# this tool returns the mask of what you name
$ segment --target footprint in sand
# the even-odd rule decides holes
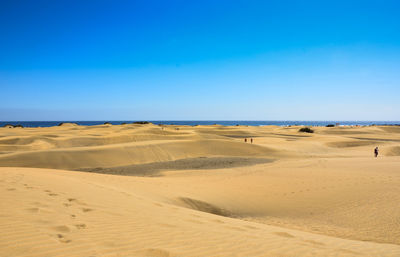
[[[65,238],[63,234],[57,234],[56,236],[59,242],[64,243],[69,243],[72,241],[70,240]]]
[[[75,224],[74,226],[78,229],[83,229],[87,228],[87,225],[83,223],[79,223],[81,224]]]
[[[75,203],[79,205],[85,205],[83,206],[87,205],[87,204],[75,198],[67,198],[68,202],[72,204],[73,203]]]
[[[44,192],[48,194],[50,196],[57,196],[58,194],[51,192],[53,191],[48,190],[44,190]]]
[[[61,226],[56,226],[52,228],[54,230],[58,232],[62,232],[66,233],[71,231],[69,227],[65,225],[59,225]]]
[[[51,229],[57,231],[55,232],[60,232],[55,235],[59,242],[64,243],[68,243],[72,241],[68,239],[67,239],[63,233],[69,233],[71,231],[69,227],[65,225],[59,225],[61,226],[56,226],[51,228]]]
[[[95,210],[88,208],[82,208],[81,210],[86,213],[86,212],[90,212]]]
[[[27,184],[23,184],[26,189],[32,189],[35,187],[32,187]]]

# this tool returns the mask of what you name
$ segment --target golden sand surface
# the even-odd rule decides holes
[[[298,132],[299,127],[195,126],[117,125],[83,126],[66,124],[49,128],[0,128],[0,256],[83,256],[269,256],[273,257],[316,256],[400,256],[400,126],[344,127],[315,127],[312,134]],[[378,145],[381,154],[374,159],[373,150]]]

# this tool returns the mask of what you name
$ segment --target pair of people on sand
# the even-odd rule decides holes
[[[250,138],[250,142],[253,143],[253,138]],[[245,144],[247,142],[247,138],[245,138],[244,140]]]

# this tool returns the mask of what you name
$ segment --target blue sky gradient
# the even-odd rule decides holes
[[[0,120],[305,120],[400,120],[400,1],[113,1],[0,1]]]

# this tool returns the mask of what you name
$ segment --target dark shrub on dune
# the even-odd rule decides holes
[[[312,128],[306,127],[302,127],[304,128],[300,128],[299,131],[300,132],[310,133],[314,133],[314,130],[310,129]]]
[[[104,122],[104,125],[113,125],[109,122]]]
[[[150,124],[150,122],[146,121],[137,121],[135,122],[131,123],[133,124]]]
[[[77,125],[79,124],[67,122],[62,122],[57,125],[59,126],[66,126]]]
[[[335,125],[333,124],[330,124],[326,125],[326,127],[335,127]]]
[[[20,124],[16,124],[18,125],[14,125],[14,128],[24,128],[24,126]]]
[[[7,124],[2,127],[9,128],[14,128],[14,125],[10,124]]]

